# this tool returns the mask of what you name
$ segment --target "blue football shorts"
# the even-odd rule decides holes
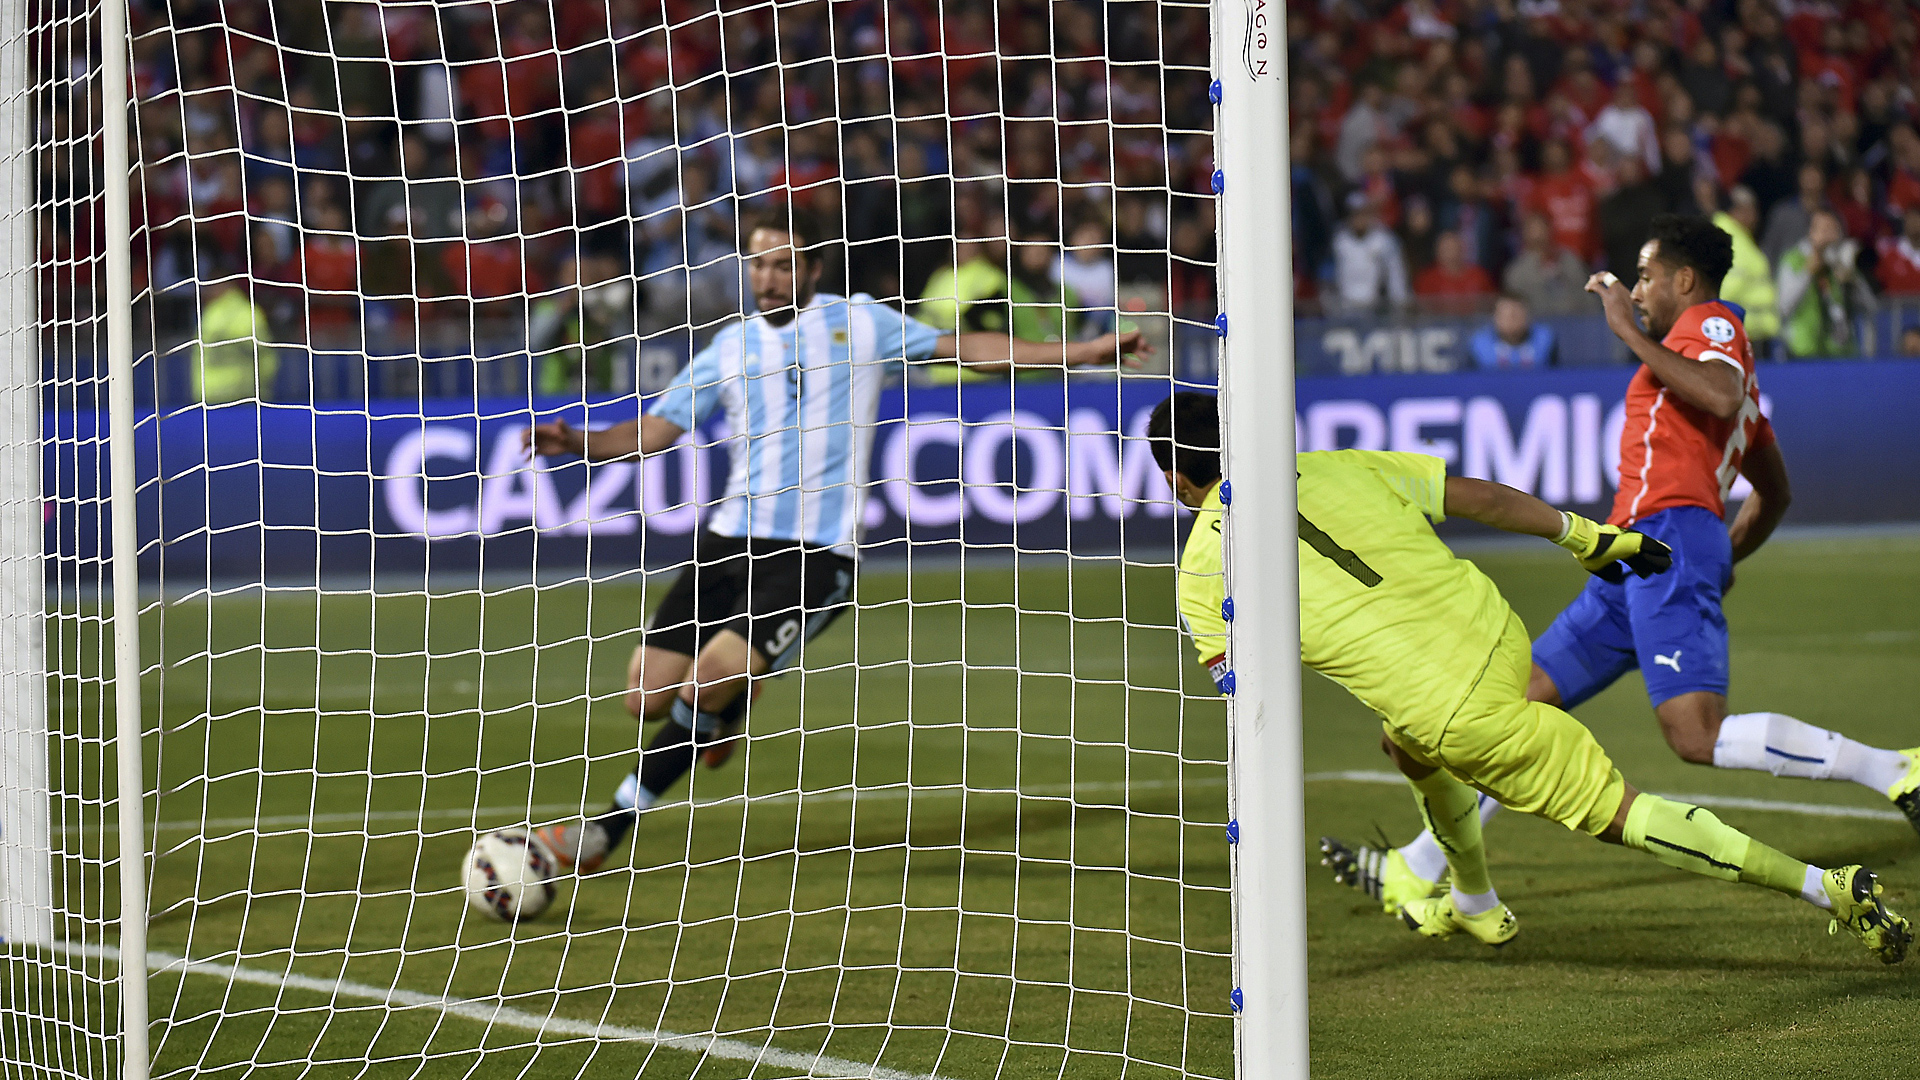
[[[1721,598],[1731,580],[1732,560],[1729,537],[1723,519],[1703,507],[1683,506],[1660,511],[1633,526],[1673,548],[1674,564],[1670,571],[1643,579],[1630,574],[1620,583],[1591,578],[1583,591],[1533,644],[1533,661],[1549,675],[1559,692],[1563,708],[1572,709],[1638,666],[1654,707],[1682,694],[1705,690],[1725,695],[1729,686],[1728,633]]]

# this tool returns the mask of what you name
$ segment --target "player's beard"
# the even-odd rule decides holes
[[[785,301],[770,310],[759,306],[759,298],[756,296],[756,306],[761,317],[768,323],[776,327],[784,327],[794,320],[799,309],[811,301],[811,293],[803,299],[798,298]]]

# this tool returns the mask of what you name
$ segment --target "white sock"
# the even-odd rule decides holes
[[[1831,910],[1832,902],[1823,886],[1822,881],[1824,872],[1820,867],[1808,865],[1801,890],[1802,899],[1823,910]]]
[[[1445,854],[1429,831],[1423,830],[1414,840],[1398,849],[1411,870],[1425,880],[1438,881],[1447,870]],[[1501,804],[1482,793],[1479,797],[1480,818],[1483,826],[1499,811]]]
[[[657,796],[639,784],[637,774],[629,774],[617,790],[613,801],[616,806],[636,811],[643,811],[651,807],[657,800]]]
[[[1454,887],[1450,892],[1450,896],[1456,910],[1462,915],[1471,916],[1481,914],[1498,906],[1500,902],[1496,891],[1491,889],[1482,894],[1466,894]]]
[[[1772,772],[1775,776],[1853,781],[1884,795],[1907,774],[1911,761],[1899,752],[1866,746],[1839,734],[1778,713],[1744,713],[1724,717],[1714,749],[1714,766]]]

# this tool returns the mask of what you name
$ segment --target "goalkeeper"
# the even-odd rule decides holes
[[[1663,573],[1672,566],[1669,548],[1648,536],[1564,514],[1530,495],[1492,482],[1445,476],[1443,462],[1427,455],[1346,450],[1297,454],[1301,658],[1377,711],[1424,819],[1444,849],[1452,883],[1448,892],[1403,904],[1400,918],[1412,929],[1434,939],[1461,933],[1500,947],[1517,934],[1517,920],[1496,894],[1486,866],[1476,788],[1509,807],[1648,854],[1671,866],[1718,879],[1762,885],[1821,907],[1885,963],[1901,961],[1912,936],[1909,922],[1886,909],[1875,874],[1857,864],[1825,870],[1800,862],[1720,822],[1710,811],[1634,790],[1584,725],[1552,705],[1526,700],[1531,646],[1524,627],[1489,578],[1445,547],[1429,525],[1453,514],[1509,531],[1548,538],[1570,549],[1589,572],[1608,578]],[[1179,606],[1204,660],[1217,655],[1225,638],[1219,552],[1222,504],[1216,401],[1206,394],[1179,393],[1157,407],[1147,428],[1153,451],[1178,499],[1197,513],[1182,561]]]
[[[589,433],[557,420],[529,430],[526,446],[538,455],[574,454],[595,461],[626,459],[667,450],[723,406],[735,439],[726,491],[695,538],[695,553],[654,613],[629,664],[627,706],[638,720],[666,719],[602,814],[578,824],[549,826],[538,833],[567,868],[592,872],[646,810],[689,770],[701,747],[717,766],[745,720],[751,681],[797,664],[804,643],[819,634],[851,604],[869,450],[882,384],[908,361],[949,358],[976,369],[1102,364],[1146,351],[1137,332],[1070,344],[1022,341],[991,333],[944,334],[860,293],[846,298],[817,291],[823,235],[803,210],[781,207],[746,222],[748,277],[757,311],[718,332],[639,419]]]

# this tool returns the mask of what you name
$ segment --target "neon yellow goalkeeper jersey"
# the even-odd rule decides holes
[[[1453,716],[1483,671],[1507,625],[1511,610],[1493,582],[1468,561],[1456,558],[1429,525],[1444,520],[1445,470],[1441,459],[1419,454],[1348,450],[1297,454],[1302,657],[1309,666],[1347,687],[1361,701],[1397,725],[1444,721]]]
[[[1222,508],[1219,483],[1209,490],[1198,511],[1181,554],[1177,584],[1178,610],[1203,666],[1207,666],[1217,683],[1226,673],[1227,630],[1222,609],[1225,593],[1222,552]]]

